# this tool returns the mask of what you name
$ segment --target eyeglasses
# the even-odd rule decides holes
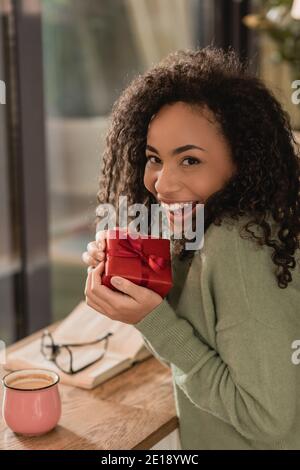
[[[48,360],[54,362],[59,369],[63,372],[71,375],[80,372],[90,366],[94,364],[103,358],[107,350],[109,338],[113,333],[109,332],[104,336],[90,342],[83,343],[55,344],[52,334],[48,330],[44,330],[41,339],[41,352],[44,357]],[[75,348],[94,345],[100,343],[101,341],[105,341],[104,348],[101,354],[95,359],[91,361],[87,364],[79,368],[74,369],[73,365],[74,361],[74,356],[71,348]]]

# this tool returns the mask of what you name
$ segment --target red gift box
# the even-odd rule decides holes
[[[133,238],[127,230],[123,229],[107,230],[106,243],[106,258],[104,271],[102,277],[102,284],[113,290],[118,291],[110,282],[111,276],[119,276],[127,279],[141,286],[151,289],[164,298],[172,286],[172,274],[170,252],[170,240],[166,239],[152,237],[144,238],[139,235],[138,238]]]

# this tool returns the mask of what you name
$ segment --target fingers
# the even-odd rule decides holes
[[[91,270],[91,286],[92,292],[98,286],[102,284],[101,277],[103,273],[104,269],[104,261],[101,261],[95,268]]]
[[[113,313],[110,305],[107,304],[103,299],[98,297],[92,293],[89,293],[86,297],[86,304],[93,308],[95,310],[111,318],[113,318]]]
[[[98,259],[96,260],[101,261],[104,259],[105,255],[105,245],[102,249],[103,244],[101,245],[102,242],[99,244],[95,241],[88,243],[87,248],[88,254],[93,258]]]
[[[100,253],[105,252],[106,248],[106,240],[98,240],[94,243],[96,243],[96,248]]]
[[[88,267],[88,273],[85,286],[84,294],[86,298],[89,294],[91,290],[91,271],[89,271],[90,267],[89,269]]]
[[[95,303],[89,296],[86,300],[86,304],[90,307],[92,308],[99,313],[104,315],[113,320],[114,319],[111,313],[108,312],[107,307],[104,306],[99,304],[100,303]]]
[[[144,287],[136,285],[136,284],[124,278],[117,276],[113,276],[111,279],[111,283],[120,291],[128,295],[136,301],[138,301],[142,298],[143,300],[143,294],[146,294],[147,290]]]
[[[96,284],[101,285],[102,284],[101,279],[102,274],[104,270],[104,261],[103,261],[94,266],[89,266],[87,272],[88,270],[88,275],[86,281],[85,289],[84,293],[86,297],[87,296],[91,295],[93,288]]]
[[[96,234],[96,244],[99,245],[99,248],[105,249],[106,241],[107,231],[105,230],[99,230]]]
[[[87,244],[87,250],[82,254],[82,258],[83,262],[89,266],[93,266],[93,267],[97,266],[99,262],[104,260],[105,258],[105,244],[103,244],[100,240],[98,243],[95,241],[93,241]]]
[[[116,308],[116,306],[120,306],[120,302],[124,299],[124,297],[128,298],[127,294],[126,296],[121,292],[117,292],[102,284],[101,279],[104,269],[104,261],[95,268],[90,271],[91,278],[90,285],[90,291],[94,298],[99,299],[102,303],[104,305],[110,308]]]
[[[98,274],[99,278],[97,276],[97,282],[101,287],[101,278],[100,274],[102,267],[100,267],[101,263],[104,267],[104,263],[102,261],[97,268],[88,267],[88,275],[86,281],[85,289],[84,293],[86,298],[86,303],[100,313],[105,313],[108,317],[110,313],[110,305],[103,299],[96,295],[92,285],[95,283],[95,279],[92,277]]]
[[[99,262],[98,260],[92,257],[87,253],[89,252],[84,252],[82,255],[82,261],[90,267],[96,267]]]

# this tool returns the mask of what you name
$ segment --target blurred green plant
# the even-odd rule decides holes
[[[276,44],[276,50],[270,59],[278,63],[284,61],[290,64],[293,79],[300,79],[300,20],[294,19],[291,15],[291,9],[293,4],[293,0],[255,0],[254,5],[257,12],[253,14],[246,15],[243,19],[244,24],[248,27],[267,34]]]

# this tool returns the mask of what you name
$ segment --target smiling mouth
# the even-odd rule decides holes
[[[172,215],[174,214],[177,215],[182,215],[182,213],[188,213],[192,211],[196,208],[197,204],[201,204],[201,202],[199,201],[192,201],[177,203],[169,204],[165,203],[162,201],[160,201],[161,206],[168,212]]]

